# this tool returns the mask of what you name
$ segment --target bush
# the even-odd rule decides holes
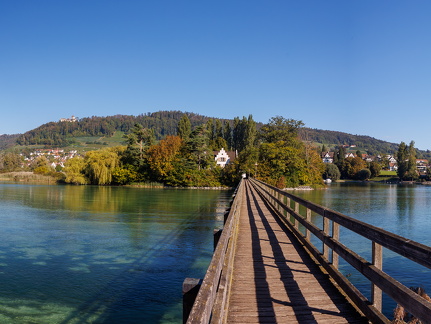
[[[324,173],[323,174],[323,178],[326,179],[330,179],[334,181],[339,180],[341,175],[341,174],[338,168],[335,164],[326,164],[326,168]]]
[[[356,176],[358,180],[364,180],[362,181],[370,179],[371,175],[371,171],[368,169],[364,169],[360,170],[357,174],[357,176]]]

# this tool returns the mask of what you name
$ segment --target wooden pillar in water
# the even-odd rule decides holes
[[[202,279],[190,278],[186,278],[183,282],[182,290],[183,300],[183,323],[186,323],[198,293],[201,286],[203,280]]]

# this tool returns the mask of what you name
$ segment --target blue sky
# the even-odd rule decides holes
[[[330,0],[302,1],[275,0],[265,1],[213,1],[183,0],[133,1],[85,0],[65,1],[23,0],[19,1],[0,1],[0,134],[22,133],[45,123],[74,115],[80,117],[126,114],[133,115],[161,110],[181,110],[213,117],[230,118],[252,114],[255,120],[265,122],[277,115],[303,121],[307,127],[340,131],[360,135],[367,135],[394,143],[414,141],[419,149],[431,149],[431,143],[427,123],[430,119],[431,85],[431,1]]]

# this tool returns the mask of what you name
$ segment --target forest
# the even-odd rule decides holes
[[[66,147],[76,143],[76,137],[92,136],[105,137],[111,137],[117,131],[128,133],[136,123],[146,128],[153,129],[156,140],[160,140],[166,136],[176,134],[178,122],[185,113],[188,117],[192,127],[203,125],[211,119],[215,121],[219,119],[222,124],[229,123],[232,128],[235,120],[213,118],[193,113],[177,111],[159,111],[136,116],[128,115],[120,115],[101,117],[97,116],[82,118],[77,122],[52,122],[44,124],[23,134],[0,136],[0,150],[17,144],[21,146],[40,145],[47,147]],[[298,134],[302,140],[315,144],[324,144],[334,152],[339,145],[355,145],[364,149],[364,153],[372,155],[383,154],[394,154],[398,148],[398,144],[391,143],[376,139],[372,137],[363,135],[354,135],[342,132],[302,127]],[[431,158],[431,153],[427,151],[418,151],[418,157]],[[255,122],[258,130],[262,127],[263,123]]]

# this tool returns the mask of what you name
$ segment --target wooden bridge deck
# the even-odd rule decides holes
[[[239,224],[239,230],[235,254],[232,283],[227,312],[227,323],[368,323],[367,319],[359,314],[347,301],[345,297],[335,288],[328,275],[323,273],[320,268],[303,249],[301,245],[269,208],[248,183],[246,192],[247,198],[242,202]]]

